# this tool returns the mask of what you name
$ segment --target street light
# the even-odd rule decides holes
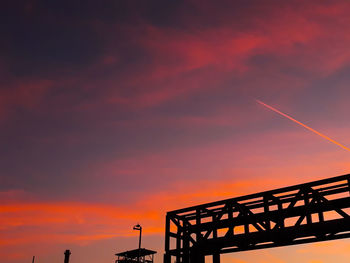
[[[137,230],[140,231],[139,236],[139,248],[138,253],[137,262],[140,262],[140,254],[141,244],[142,228],[140,224],[138,224],[134,226],[133,229],[133,230]]]

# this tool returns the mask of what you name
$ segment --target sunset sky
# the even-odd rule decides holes
[[[0,146],[0,263],[30,262],[35,254],[37,263],[63,263],[64,251],[69,248],[72,252],[70,263],[113,263],[117,252],[137,248],[138,232],[131,227],[139,222],[143,227],[143,247],[158,251],[155,263],[161,263],[164,250],[165,212],[188,206],[324,178],[350,173],[350,122],[350,1],[210,0],[113,0],[55,1],[21,0],[2,3],[0,10]],[[222,257],[223,263],[344,263],[350,261],[350,239],[328,242],[231,254]],[[332,142],[262,104],[268,105],[337,142]]]

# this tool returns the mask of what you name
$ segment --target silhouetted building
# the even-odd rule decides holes
[[[137,249],[123,252],[119,253],[116,254],[117,258],[116,263],[137,263],[138,261],[138,256],[139,258],[139,262],[142,263],[153,263],[154,258],[154,254],[158,253],[157,252],[143,248],[139,249]]]

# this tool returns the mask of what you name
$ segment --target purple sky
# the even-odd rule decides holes
[[[348,173],[350,169],[349,152],[258,104],[257,98],[350,148],[350,87],[350,4],[346,1],[224,1],[216,2],[203,0],[177,1],[33,1],[6,2],[0,10],[0,46],[0,168],[0,256],[7,263],[28,262],[34,254],[39,262],[62,262],[64,249],[72,249],[72,262],[112,262],[116,251],[135,248],[138,234],[132,231],[132,226],[139,222],[145,229],[144,246],[158,251],[157,263],[162,259],[165,212],[176,208]],[[324,263],[344,263],[349,261],[350,242],[345,240],[328,243],[229,255],[224,258],[225,262]]]

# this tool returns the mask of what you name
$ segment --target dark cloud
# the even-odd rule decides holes
[[[8,70],[17,77],[37,76],[42,78],[55,76],[66,73],[68,66],[73,71],[95,61],[99,56],[103,48],[103,43],[100,42],[98,36],[91,27],[87,21],[80,20],[76,17],[74,20],[69,17],[69,14],[59,13],[59,8],[55,11],[38,7],[34,1],[29,10],[24,9],[22,12],[14,13],[10,13],[2,17],[1,25],[1,30],[4,41],[2,41],[1,48],[2,56],[8,66]]]

